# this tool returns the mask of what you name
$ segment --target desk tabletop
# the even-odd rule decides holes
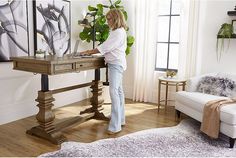
[[[53,55],[48,55],[44,58],[41,58],[33,56],[29,56],[13,57],[9,58],[14,61],[24,61],[37,63],[50,64],[59,64],[75,62],[89,62],[101,59],[104,59],[104,57],[100,56],[94,56],[86,58],[79,57],[78,59],[78,57],[74,57],[70,55],[66,55],[62,57],[58,57]]]
[[[63,73],[74,72],[92,69],[104,68],[105,66],[104,57],[99,56],[95,56],[87,58],[77,58],[73,57],[70,55],[66,55],[62,57],[52,56],[49,55],[44,58],[40,58],[33,56],[12,57],[10,58],[13,62],[13,69],[18,70],[36,73],[51,75],[59,74]]]

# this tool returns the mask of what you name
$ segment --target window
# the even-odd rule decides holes
[[[172,70],[177,71],[178,69],[178,65],[179,45],[179,35],[180,15],[180,0],[159,0],[159,5],[158,26],[157,38],[156,63],[155,68],[157,71],[161,71]]]

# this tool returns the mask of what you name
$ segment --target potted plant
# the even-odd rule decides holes
[[[110,9],[114,8],[118,8],[123,12],[126,22],[128,18],[127,12],[123,9],[125,8],[121,5],[121,0],[118,0],[113,3],[111,0],[109,0],[110,5],[98,4],[95,6],[97,7],[91,6],[89,4],[88,8],[89,14],[91,14],[95,16],[95,20],[93,23],[93,24],[95,28],[95,41],[96,41],[100,42],[97,44],[101,44],[102,43],[108,38],[109,34],[109,28],[107,24],[104,12],[105,9],[109,10]],[[79,34],[80,39],[84,41],[91,42],[93,39],[94,34],[93,32],[93,28],[91,27],[84,27],[83,31]],[[128,55],[130,53],[132,45],[133,45],[134,41],[134,37],[130,35],[127,35],[127,44],[126,55]],[[128,29],[127,30],[128,32]]]
[[[230,42],[230,38],[232,37],[233,31],[233,25],[231,24],[225,23],[221,25],[221,27],[218,32],[217,37],[216,52],[217,57],[217,61],[220,61],[222,53],[224,52],[224,41],[226,37],[228,39],[228,43],[227,50],[228,50]]]

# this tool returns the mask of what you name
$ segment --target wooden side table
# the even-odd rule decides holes
[[[171,86],[175,86],[176,88],[176,93],[179,89],[179,87],[182,87],[183,92],[185,90],[186,80],[184,79],[173,78],[159,77],[158,80],[159,80],[158,87],[158,112],[159,114],[160,105],[161,107],[161,102],[165,102],[165,111],[166,113],[166,109],[168,100],[168,87]],[[165,99],[161,100],[161,85],[165,85]]]

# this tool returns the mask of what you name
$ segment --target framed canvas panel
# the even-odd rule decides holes
[[[71,52],[71,10],[70,1],[64,0],[38,0],[33,2],[34,25],[35,30],[34,32],[35,36],[34,47],[36,53],[36,50],[46,51],[47,54],[53,54],[51,55],[60,54],[66,54]]]
[[[8,1],[10,0],[1,0],[0,3],[0,62],[10,61],[10,57],[21,56],[28,56],[29,54],[29,40],[28,21],[28,3],[26,0],[22,1],[14,0]]]

